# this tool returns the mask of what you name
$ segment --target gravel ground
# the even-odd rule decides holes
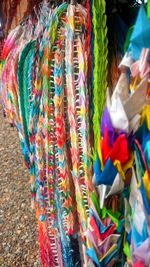
[[[39,266],[39,257],[36,226],[36,221],[34,211],[31,210],[30,205],[29,178],[28,174],[23,164],[23,160],[19,144],[19,140],[18,135],[15,129],[11,127],[4,116],[3,118],[2,109],[0,105],[0,196],[1,194],[0,201],[0,267],[30,267]]]

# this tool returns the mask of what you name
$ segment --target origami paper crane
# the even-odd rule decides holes
[[[130,41],[129,49],[130,53],[131,51],[132,57],[135,61],[139,59],[143,48],[150,48],[149,36],[150,34],[150,21],[147,16],[144,6],[142,5],[139,11],[138,15],[134,28]]]

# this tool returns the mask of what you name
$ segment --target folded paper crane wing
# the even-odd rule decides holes
[[[133,267],[145,267],[145,266],[141,260],[139,261],[134,264],[133,263]]]
[[[123,102],[122,104],[121,98],[118,92],[116,90],[115,93],[113,95],[111,100],[109,101],[110,96],[108,91],[107,103],[107,107],[109,112],[112,124],[112,126],[116,129],[121,130],[128,133],[129,131],[129,122],[126,113],[124,109]]]
[[[101,132],[103,137],[105,133],[105,129],[107,129],[109,138],[109,141],[111,145],[114,143],[115,139],[115,131],[112,125],[111,118],[110,120],[110,115],[108,111],[107,107],[106,107],[103,114],[101,122]]]
[[[120,174],[118,172],[113,183],[110,189],[109,189],[107,194],[106,197],[107,198],[112,195],[117,194],[121,192],[122,192],[122,191],[124,187],[124,182]]]
[[[131,51],[132,57],[135,61],[139,59],[140,57],[141,52],[143,48],[150,48],[150,43],[149,39],[150,33],[150,21],[147,17],[147,15],[144,6],[141,6],[140,10],[139,11],[138,15],[134,28],[133,32],[131,36],[129,48],[130,53]]]
[[[141,260],[144,265],[145,266],[149,266],[150,260],[150,241],[149,234],[148,219],[148,215],[145,209],[145,204],[143,200],[143,196],[146,197],[145,192],[141,192],[138,187],[137,184],[136,176],[134,171],[133,169],[133,174],[131,184],[131,188],[130,186],[131,192],[129,201],[132,208],[133,217],[132,230],[132,240],[131,244],[132,258],[134,263],[135,263]]]
[[[140,245],[142,246],[137,247],[136,248],[134,244],[132,244],[132,254],[133,262],[141,261],[142,262],[144,266],[149,266],[150,260],[150,238],[148,238]]]
[[[114,180],[116,176],[118,171],[117,170],[110,158],[107,161],[105,166],[103,172],[100,172],[102,173],[96,175],[96,184],[98,185],[102,184],[107,185],[112,185]]]
[[[139,85],[137,89],[124,105],[124,109],[128,119],[131,120],[136,114],[140,113],[146,104],[146,100],[147,90],[148,83],[147,79],[143,79]]]
[[[125,134],[120,134],[116,139],[113,145],[111,147],[109,140],[108,131],[106,128],[104,136],[101,143],[101,148],[102,152],[103,162],[106,163],[109,158],[110,158],[112,162],[119,161],[120,161],[121,164],[125,164],[129,158],[129,153],[128,142],[126,137]]]
[[[150,64],[149,60],[150,54],[150,49],[148,49],[144,48],[144,50],[143,48],[140,56],[140,59],[132,64],[130,69],[131,71],[132,76],[135,77],[140,77],[141,79],[149,75],[150,73]]]

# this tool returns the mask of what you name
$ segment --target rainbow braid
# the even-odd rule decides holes
[[[75,219],[73,213],[73,204],[71,192],[71,187],[70,183],[71,175],[69,169],[67,158],[66,147],[66,138],[64,116],[64,78],[63,63],[62,58],[63,60],[64,53],[58,48],[55,53],[54,75],[55,93],[54,101],[55,105],[55,110],[56,132],[57,143],[56,148],[57,148],[56,153],[56,158],[58,174],[56,175],[58,182],[58,190],[56,187],[57,204],[58,222],[61,235],[61,240],[63,252],[63,256],[64,262],[66,267],[72,267],[77,265],[79,261],[79,257],[78,256],[72,247],[71,240],[69,236],[72,236],[74,232],[74,227]],[[58,46],[61,46],[60,42]],[[77,239],[75,243],[78,243]]]
[[[16,45],[16,44],[19,40],[19,39],[21,36],[23,32],[23,29],[20,25],[18,26],[13,30],[11,31],[6,40],[4,44],[3,50],[2,53],[2,59],[5,60],[6,60],[6,59],[10,53],[14,48]]]
[[[71,192],[69,191],[71,174],[69,170],[68,162],[67,162],[66,139],[66,133],[64,117],[64,76],[65,74],[63,69],[64,65],[64,51],[62,51],[62,47],[64,47],[64,38],[63,31],[57,38],[58,42],[57,47],[58,47],[55,53],[54,73],[55,95],[54,99],[55,109],[56,132],[57,143],[58,151],[58,164],[59,174],[58,172],[59,178],[59,184],[64,211],[63,213],[65,217],[64,222],[65,231],[69,234],[72,234],[74,230],[74,220],[72,210],[72,205]]]
[[[14,89],[12,77],[11,78],[12,70],[12,64],[13,60],[12,56],[14,51],[12,51],[10,56],[7,59],[4,66],[2,78],[2,85],[3,83],[2,90],[2,95],[3,103],[5,110],[7,116],[10,121],[10,122],[14,124],[15,120],[15,103],[17,102],[16,98],[16,94],[14,93]],[[14,107],[13,105],[14,103]]]
[[[92,181],[93,172],[92,171],[91,149],[90,138],[90,128],[89,121],[90,117],[89,110],[89,89],[91,89],[88,82],[89,73],[88,66],[88,60],[90,49],[87,48],[88,44],[88,40],[86,37],[86,32],[88,25],[86,22],[87,18],[87,15],[82,6],[82,9],[79,9],[80,19],[82,23],[82,30],[81,35],[77,34],[77,38],[75,38],[76,41],[74,45],[76,48],[75,59],[77,55],[78,63],[74,64],[74,68],[78,71],[77,79],[75,80],[76,104],[77,127],[79,147],[80,158],[79,169],[80,177],[79,184],[82,197],[82,204],[87,215],[86,223],[87,223],[86,229],[88,229],[89,214],[90,202],[91,193],[95,191]],[[88,238],[86,237],[84,245],[86,245],[84,249],[91,247]],[[84,254],[84,261],[88,266],[90,260]],[[84,38],[82,38],[82,34],[84,34]]]
[[[32,99],[31,106],[31,110],[29,120],[30,144],[30,149],[31,153],[30,158],[31,164],[30,162],[31,168],[31,182],[32,202],[32,206],[36,208],[36,212],[39,224],[39,237],[40,253],[42,266],[54,266],[54,256],[52,252],[50,240],[48,234],[48,224],[46,220],[46,199],[47,191],[46,174],[45,170],[46,166],[45,154],[44,133],[44,116],[43,118],[44,110],[43,98],[42,87],[43,77],[42,73],[43,57],[45,49],[46,43],[48,40],[48,33],[47,35],[49,25],[47,24],[43,35],[41,40],[41,36],[36,40],[35,63],[34,73],[33,78],[34,78],[33,83]],[[51,15],[51,11],[50,9],[48,21],[50,24]]]
[[[68,24],[66,26],[66,36],[65,53],[66,59],[65,57],[66,71],[66,94],[67,92],[68,115],[70,127],[71,150],[72,163],[73,171],[72,175],[75,179],[76,176],[78,179],[78,164],[79,160],[78,149],[78,142],[76,130],[75,111],[75,101],[74,90],[73,69],[73,49],[74,29],[74,11],[75,7],[70,5],[68,6],[67,15],[67,20]]]
[[[41,96],[42,98],[42,69],[44,49],[48,40],[48,34],[47,34],[51,16],[51,9],[47,20],[48,22],[45,28],[43,35],[42,34],[42,28],[36,41],[35,48],[34,70],[33,74],[32,89],[32,98],[29,117],[29,128],[30,150],[30,169],[31,183],[32,203],[32,207],[35,207],[36,192],[38,196],[37,198],[40,203],[41,209],[42,209],[41,216],[43,216],[45,204],[44,205],[45,199],[43,195],[44,187],[45,182],[43,181],[45,165],[45,156],[43,146],[44,148],[43,139],[43,134],[41,137],[42,128],[43,112]],[[34,160],[36,157],[36,163]]]
[[[14,82],[16,80],[13,80],[13,66],[15,58],[15,56],[17,53],[17,48],[15,44],[13,48],[10,52],[6,60],[3,68],[2,81],[2,90],[1,92],[3,101],[3,105],[6,113],[11,123],[15,124],[17,120],[17,106],[18,102],[17,101],[17,97]]]
[[[48,32],[48,36],[51,36],[51,39],[45,49],[43,56],[43,64],[42,68],[43,76],[43,92],[44,114],[45,114],[44,121],[44,128],[46,125],[45,132],[45,141],[46,163],[46,170],[47,192],[48,201],[47,204],[48,226],[48,232],[50,240],[52,253],[54,258],[55,264],[57,266],[59,266],[59,263],[62,262],[61,255],[60,250],[61,252],[61,247],[59,237],[57,223],[57,217],[55,201],[54,197],[55,185],[54,179],[55,175],[55,149],[54,151],[55,143],[55,133],[54,129],[55,125],[54,118],[54,104],[53,100],[54,96],[54,85],[52,80],[48,80],[51,74],[51,64],[52,54],[51,50],[56,38],[56,33],[58,25],[58,20],[61,16],[65,10],[67,6],[66,4],[62,4],[59,8],[56,9],[52,15]]]
[[[88,220],[87,211],[88,207],[85,194],[85,182],[82,177],[80,166],[80,161],[82,156],[80,146],[81,146],[79,133],[78,132],[80,127],[79,125],[77,111],[78,113],[77,103],[77,99],[76,99],[78,91],[77,86],[78,86],[76,81],[74,81],[74,65],[77,60],[76,55],[74,48],[76,45],[75,39],[81,31],[79,25],[80,25],[80,17],[82,17],[80,13],[74,6],[70,5],[67,12],[67,21],[68,23],[66,31],[66,47],[65,53],[66,51],[66,88],[68,104],[68,113],[70,128],[71,149],[72,169],[72,174],[75,187],[76,195],[77,207],[78,215],[80,226],[80,232],[82,240],[85,244],[86,239],[87,221]],[[84,261],[87,261],[84,248],[83,249]],[[79,23],[78,27],[75,28],[77,22]],[[85,204],[86,201],[86,206]]]
[[[19,58],[21,47],[22,46],[17,46],[16,52],[15,52],[13,65],[14,67],[12,69],[12,77],[14,86],[14,90],[16,95],[16,116],[15,120],[16,126],[18,130],[18,132],[21,124],[22,119],[21,121],[21,118],[20,105],[19,96],[19,92],[18,83],[17,74],[18,64]]]

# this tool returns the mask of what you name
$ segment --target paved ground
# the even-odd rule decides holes
[[[0,105],[0,267],[30,267],[39,266],[38,259],[39,255],[38,250],[36,223],[34,212],[31,210],[30,205],[29,178],[26,170],[23,164],[23,160],[19,144],[19,140],[18,135],[15,129],[10,126],[5,118],[3,118],[2,109]]]

